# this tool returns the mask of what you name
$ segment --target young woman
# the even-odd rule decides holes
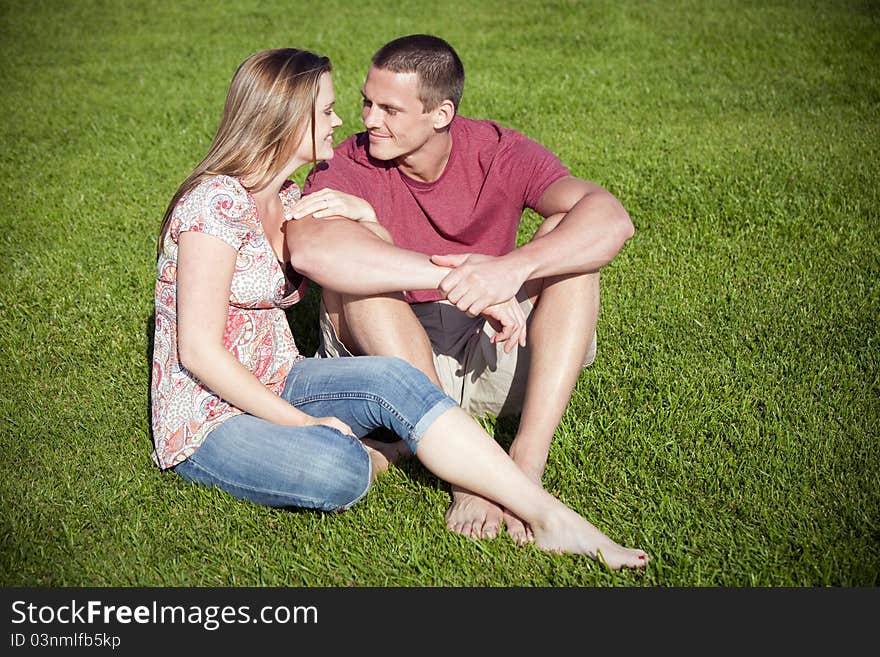
[[[257,52],[240,65],[230,85],[220,126],[208,154],[178,189],[165,214],[158,243],[158,278],[155,291],[156,321],[151,397],[155,463],[195,483],[218,486],[236,497],[271,506],[342,510],[357,502],[394,456],[383,443],[368,444],[362,438],[380,426],[392,429],[423,464],[438,477],[501,503],[530,525],[536,545],[543,550],[583,554],[600,559],[612,568],[645,566],[647,553],[619,545],[524,475],[497,443],[419,371],[402,360],[372,357],[317,359],[300,356],[283,310],[300,300],[306,284],[290,265],[285,243],[285,223],[292,219],[299,190],[288,178],[302,166],[333,157],[332,135],[341,122],[335,112],[330,60],[293,48]],[[345,216],[371,214],[362,200],[340,194],[336,202]],[[442,271],[426,261],[424,279],[412,284],[433,285],[442,278]],[[498,320],[508,328],[517,323],[501,308]],[[518,337],[518,328],[506,332]]]

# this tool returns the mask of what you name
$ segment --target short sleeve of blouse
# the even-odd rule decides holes
[[[228,176],[219,176],[200,183],[186,196],[180,201],[175,211],[175,239],[181,232],[188,231],[199,232],[217,237],[238,251],[254,227],[250,224],[255,216],[252,200],[244,188],[235,179]]]
[[[293,207],[298,199],[302,198],[300,189],[294,181],[287,181],[280,192],[280,196],[284,213],[284,222],[289,221],[293,219]]]

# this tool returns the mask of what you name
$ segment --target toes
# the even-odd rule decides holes
[[[517,545],[524,545],[527,541],[526,533],[522,525],[516,524],[507,524],[507,532]]]
[[[609,555],[609,559],[606,559],[601,549],[597,549],[595,559],[612,570],[619,570],[624,567],[635,568],[641,568],[647,565],[650,560],[649,555],[642,550],[633,551],[629,554],[616,554],[612,551]]]
[[[455,533],[462,534],[464,530],[464,524],[458,520],[447,518],[446,527],[451,531]]]
[[[505,525],[508,533],[517,545],[522,545],[534,541],[534,535],[530,527],[524,523],[519,518],[507,512],[504,515]]]
[[[620,560],[620,566],[617,567],[626,566],[632,568],[641,568],[646,566],[650,561],[650,556],[645,552],[641,550],[633,550],[629,558]]]
[[[497,537],[500,527],[500,519],[498,518],[487,517],[484,521],[482,526],[481,537],[490,540]]]
[[[453,532],[459,534],[464,534],[464,526],[462,522],[458,522],[447,523],[447,527]]]
[[[447,528],[464,536],[476,539],[493,539],[499,534],[503,515],[501,509],[493,504],[480,498],[474,498],[461,501],[453,502],[445,514],[445,520]]]

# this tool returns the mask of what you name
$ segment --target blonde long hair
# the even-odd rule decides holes
[[[157,258],[161,255],[164,240],[176,205],[183,196],[205,179],[218,175],[227,175],[248,181],[251,191],[261,191],[276,176],[292,155],[310,124],[311,128],[313,161],[316,160],[315,129],[315,104],[321,75],[332,70],[330,59],[304,50],[287,48],[266,50],[255,53],[242,62],[234,75],[228,91],[220,124],[208,153],[179,187],[165,211],[157,242]]]

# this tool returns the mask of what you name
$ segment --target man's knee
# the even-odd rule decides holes
[[[330,322],[337,337],[354,353],[359,349],[357,336],[366,337],[388,331],[407,304],[402,293],[389,293],[371,296],[355,296],[325,290],[322,295],[326,318]]]
[[[372,311],[381,313],[392,304],[405,303],[403,292],[392,292],[380,294],[363,296],[347,294],[324,289],[321,296],[328,313],[341,313],[350,312],[354,306],[372,306]]]
[[[423,373],[403,358],[392,356],[373,356],[371,360],[375,369],[373,375],[384,382],[401,384],[408,389],[417,389],[423,385],[432,385]]]
[[[534,306],[538,306],[544,297],[554,297],[552,303],[568,305],[574,302],[583,302],[587,307],[597,310],[600,299],[600,276],[598,272],[581,274],[570,274],[546,277],[541,279],[536,279],[527,282],[523,289],[524,294],[530,298]],[[553,294],[545,294],[552,289]]]

